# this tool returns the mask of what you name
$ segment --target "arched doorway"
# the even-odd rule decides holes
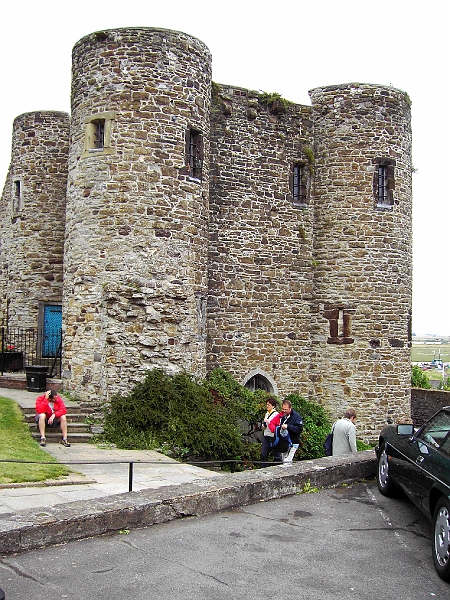
[[[260,389],[265,391],[271,394],[278,395],[278,390],[275,382],[272,377],[260,369],[255,369],[248,374],[244,379],[244,386],[253,391]]]

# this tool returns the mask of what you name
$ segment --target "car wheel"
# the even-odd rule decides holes
[[[443,496],[438,502],[435,509],[433,519],[433,527],[432,544],[434,565],[439,576],[446,581],[450,580],[450,502]]]
[[[397,489],[395,485],[392,481],[389,475],[389,467],[388,458],[385,447],[385,444],[382,444],[379,450],[378,461],[377,476],[377,480],[378,488],[381,494],[385,496],[396,496]]]

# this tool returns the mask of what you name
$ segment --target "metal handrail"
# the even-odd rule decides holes
[[[0,459],[0,463],[36,464],[47,465],[58,465],[58,464],[66,466],[73,465],[86,465],[109,464],[128,464],[129,466],[128,473],[129,487],[128,491],[131,493],[133,484],[133,476],[134,464],[156,464],[161,466],[162,462],[161,461],[141,460],[134,461],[124,460],[106,461],[102,460],[96,461],[65,461],[61,463],[56,463],[52,461],[37,461],[17,459]],[[232,474],[234,470],[233,466],[236,464],[249,463],[257,465],[263,463],[260,461],[251,461],[239,459],[232,459],[228,460],[202,461],[185,462],[183,463],[176,462],[170,463],[164,463],[164,466],[178,466],[181,464],[193,466],[202,466],[217,467],[221,465],[228,464],[230,465]]]

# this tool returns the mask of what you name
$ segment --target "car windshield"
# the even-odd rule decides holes
[[[443,443],[450,431],[450,412],[442,411],[435,415],[423,428],[419,433],[417,437],[431,445],[432,447],[439,448]]]

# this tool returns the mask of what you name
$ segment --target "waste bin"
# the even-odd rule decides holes
[[[38,392],[45,391],[46,389],[47,366],[29,365],[25,367],[27,386],[28,391]]]

